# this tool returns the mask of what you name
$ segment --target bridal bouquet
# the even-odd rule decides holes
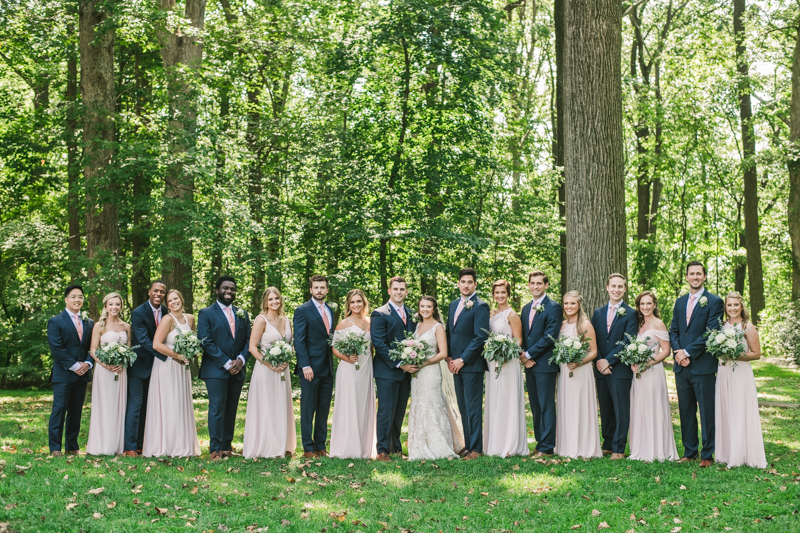
[[[502,368],[505,363],[519,357],[520,349],[514,339],[507,334],[495,332],[490,332],[484,348],[483,355],[487,362],[492,361],[496,362],[496,380],[499,376]]]
[[[388,354],[391,359],[406,365],[413,365],[418,366],[420,365],[435,355],[434,349],[425,343],[415,338],[412,332],[406,332],[404,340],[396,341],[393,348],[389,350]],[[411,375],[416,378],[416,373]]]
[[[729,361],[733,362],[732,369],[736,368],[736,359],[745,354],[745,348],[743,343],[744,333],[740,328],[733,327],[725,329],[722,328],[722,321],[720,318],[720,329],[713,330],[709,328],[704,335],[707,339],[706,344],[707,351],[717,358],[723,366]]]
[[[202,342],[193,331],[180,331],[175,337],[173,351],[180,355],[185,359],[189,361],[203,354],[203,346]]]
[[[128,367],[132,366],[136,360],[137,356],[133,349],[124,344],[114,342],[110,343],[104,343],[95,351],[95,355],[100,362],[106,365]],[[114,381],[119,381],[119,374],[115,373]]]
[[[277,340],[272,343],[266,353],[260,345],[259,348],[263,355],[263,360],[276,367],[283,365],[285,363],[291,362],[294,357],[294,350],[290,342],[283,340]],[[281,372],[281,381],[285,381],[285,374]]]
[[[549,363],[563,364],[580,363],[587,354],[589,349],[588,339],[583,339],[576,336],[561,336],[557,340],[550,338],[555,341],[553,356],[549,359]],[[575,374],[570,370],[569,375],[570,379]]]
[[[366,340],[366,335],[362,333],[358,333],[354,331],[350,331],[345,334],[334,334],[329,341],[330,345],[341,353],[347,355],[364,355],[370,342]],[[355,369],[360,370],[358,360],[355,364]]]
[[[619,352],[618,357],[619,361],[627,365],[639,365],[639,370],[636,374],[636,378],[640,378],[641,372],[647,368],[644,364],[654,359],[655,349],[659,344],[652,346],[647,343],[652,340],[649,336],[641,340],[638,340],[630,335],[626,334],[629,343],[624,349]],[[624,344],[624,340],[617,343]]]

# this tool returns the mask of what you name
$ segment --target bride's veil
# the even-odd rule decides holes
[[[446,360],[441,360],[440,366],[442,377],[442,389],[446,404],[447,411],[450,420],[453,439],[454,451],[459,452],[464,448],[465,444],[463,434],[463,428],[454,385],[453,374],[449,371]]]

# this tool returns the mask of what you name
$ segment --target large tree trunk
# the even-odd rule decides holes
[[[149,225],[148,218],[151,190],[150,181],[143,171],[135,173],[133,181],[133,208],[131,242],[132,275],[131,284],[132,306],[136,308],[147,300],[150,283],[150,263],[147,249],[150,243],[147,233]],[[134,64],[134,72],[138,97],[134,106],[134,110],[140,121],[144,121],[144,110],[142,104],[145,94],[149,94],[149,84],[141,68],[139,54],[137,53]]]
[[[163,266],[163,278],[169,289],[178,289],[183,294],[187,311],[193,311],[193,248],[189,229],[192,218],[194,180],[193,161],[196,138],[197,114],[196,93],[192,76],[200,68],[202,60],[203,42],[198,36],[203,30],[206,0],[187,0],[183,17],[188,20],[193,30],[188,32],[163,28],[157,32],[162,45],[161,54],[168,81],[170,151],[174,162],[167,169],[165,180],[164,206],[165,210],[162,238],[169,246],[164,255]],[[175,12],[176,0],[160,0],[161,9]]]
[[[251,157],[248,172],[248,193],[251,218],[259,228],[263,226],[263,168],[261,142],[261,116],[260,87],[256,86],[247,89],[247,117],[246,140]],[[250,242],[250,250],[253,260],[253,288],[251,300],[251,311],[256,314],[260,311],[261,296],[265,288],[265,275],[262,239],[258,232],[252,232]]]
[[[792,260],[792,291],[791,296],[792,300],[800,299],[800,143],[797,142],[800,138],[800,30],[796,37],[792,67],[792,88],[790,110],[790,134],[791,152],[788,164],[789,168],[790,188],[788,203],[788,227],[791,240]]]
[[[564,168],[565,143],[564,138],[564,71],[564,26],[565,0],[554,0],[555,51],[556,63],[556,135],[555,166]],[[568,271],[568,255],[566,230],[559,236],[560,254],[560,292],[562,297],[566,292],[569,284]],[[558,189],[559,218],[562,224],[566,225],[566,182],[562,179]]]
[[[98,316],[97,295],[111,289],[121,290],[121,284],[115,262],[119,252],[119,238],[118,213],[115,196],[119,188],[110,180],[105,171],[113,156],[113,144],[115,136],[114,112],[115,108],[114,67],[114,51],[115,35],[113,27],[107,23],[111,14],[108,10],[114,5],[109,2],[101,4],[92,1],[80,3],[79,8],[81,87],[82,102],[85,110],[83,120],[83,172],[86,190],[86,214],[87,258],[89,262],[89,277],[94,281],[90,287],[89,312],[91,316]]]
[[[565,0],[564,27],[564,159],[566,191],[567,251],[568,289],[581,291],[588,313],[608,299],[604,289],[608,274],[614,271],[627,274],[626,249],[625,201],[621,93],[621,15],[619,2],[612,0]]]
[[[65,125],[65,132],[67,151],[67,166],[68,186],[67,207],[68,229],[68,245],[70,253],[70,271],[71,281],[75,282],[80,277],[80,257],[81,251],[79,190],[80,186],[79,146],[76,137],[78,130],[78,119],[79,113],[77,107],[78,81],[78,63],[77,52],[70,48],[70,55],[67,62],[67,80],[65,92],[65,99],[67,103],[67,111]],[[67,25],[67,32],[71,37],[76,30],[73,23]]]
[[[750,295],[751,318],[756,325],[759,321],[759,315],[765,305],[758,209],[759,198],[757,170],[755,161],[756,151],[756,143],[752,117],[749,77],[749,65],[746,57],[745,32],[743,17],[745,10],[745,0],[734,0],[734,33],[736,44],[737,69],[741,79],[739,90],[740,109],[744,182],[744,211],[748,275]]]

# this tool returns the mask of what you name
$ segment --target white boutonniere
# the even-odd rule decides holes
[[[700,298],[699,303],[700,307],[704,307],[707,305],[708,301],[707,297],[704,296]]]
[[[465,309],[467,309],[468,310],[473,308],[474,304],[475,303],[471,300],[468,300],[464,305]]]
[[[243,309],[239,308],[238,307],[235,311],[235,315],[239,318],[242,319],[245,317],[245,313]]]
[[[616,313],[617,315],[622,317],[627,315],[627,311],[624,307],[620,306],[617,310]]]
[[[412,320],[414,323],[418,323],[422,320],[420,315],[418,312],[413,314]]]
[[[541,303],[534,307],[535,312],[540,313],[544,311],[544,305]]]
[[[82,321],[84,321],[88,320],[89,317],[87,312],[86,311],[82,311],[80,315]]]
[[[329,306],[331,310],[335,312],[338,308],[338,304],[334,302],[332,302],[327,305]]]

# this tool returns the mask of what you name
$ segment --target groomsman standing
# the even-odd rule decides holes
[[[301,437],[305,458],[327,456],[326,445],[328,431],[327,424],[334,384],[332,350],[327,341],[335,327],[334,314],[325,301],[329,290],[327,277],[320,275],[313,275],[309,281],[312,298],[296,309],[293,319],[294,345],[297,357],[295,372],[300,377],[301,397]]]
[[[630,396],[633,374],[629,366],[619,362],[618,355],[627,343],[626,333],[635,339],[638,333],[638,320],[635,310],[622,300],[627,289],[626,279],[622,274],[613,273],[608,277],[606,288],[609,298],[609,303],[595,310],[591,322],[596,332],[598,353],[594,369],[602,426],[602,448],[604,456],[610,454],[612,460],[624,459],[630,421]]]
[[[537,443],[535,450],[537,457],[553,455],[556,435],[556,390],[557,376],[560,369],[559,365],[548,361],[552,357],[555,340],[559,335],[563,319],[563,313],[561,305],[550,299],[546,293],[549,286],[549,277],[543,272],[539,270],[529,273],[529,287],[533,300],[522,308],[523,339],[521,361],[525,367],[526,381],[533,420],[534,432]]]
[[[168,311],[162,303],[166,293],[166,285],[161,281],[155,281],[151,284],[148,294],[148,301],[136,308],[131,315],[131,343],[137,356],[136,361],[127,371],[128,384],[124,434],[124,455],[134,457],[142,453],[148,391],[154,356],[165,362],[166,357],[155,350],[152,343],[157,326]]]
[[[217,460],[233,455],[232,441],[234,434],[237,410],[241,391],[245,378],[245,367],[249,353],[249,344],[251,329],[250,321],[247,312],[232,305],[236,297],[237,286],[234,278],[230,276],[221,276],[216,283],[217,301],[200,311],[198,316],[197,337],[203,341],[204,351],[199,376],[205,381],[209,400],[208,424],[210,440],[210,460]]]
[[[400,437],[409,397],[412,375],[419,368],[413,365],[403,365],[389,358],[388,353],[394,343],[404,339],[406,333],[414,331],[411,309],[404,305],[404,300],[408,294],[406,280],[398,275],[390,279],[389,292],[390,300],[384,305],[374,310],[371,315],[370,335],[375,352],[373,366],[378,404],[376,426],[377,448],[377,460],[390,461],[390,454],[403,452]]]
[[[84,302],[83,288],[79,285],[69,285],[65,291],[65,310],[48,321],[47,330],[48,341],[53,361],[51,380],[54,396],[48,431],[49,448],[52,456],[62,456],[62,441],[66,416],[66,433],[65,444],[66,454],[79,455],[78,437],[80,430],[81,416],[87,385],[92,378],[92,358],[88,353],[94,324],[92,320],[81,316],[81,309]]]
[[[469,460],[481,456],[483,452],[483,435],[482,430],[484,383],[484,375],[488,367],[482,355],[489,329],[489,305],[477,297],[477,272],[471,268],[463,268],[459,273],[458,285],[461,297],[450,303],[446,331],[448,350],[448,367],[454,375],[454,382],[459,410],[461,414],[465,443],[463,458]]]
[[[681,429],[684,455],[680,462],[686,462],[697,459],[698,447],[697,409],[699,405],[702,434],[701,468],[712,465],[715,442],[715,394],[717,359],[706,351],[704,334],[707,329],[719,329],[724,307],[722,299],[706,290],[703,286],[707,276],[706,267],[699,261],[693,261],[687,264],[686,279],[690,288],[690,293],[677,299],[669,331],[671,345],[674,355],[674,368],[679,407]]]

